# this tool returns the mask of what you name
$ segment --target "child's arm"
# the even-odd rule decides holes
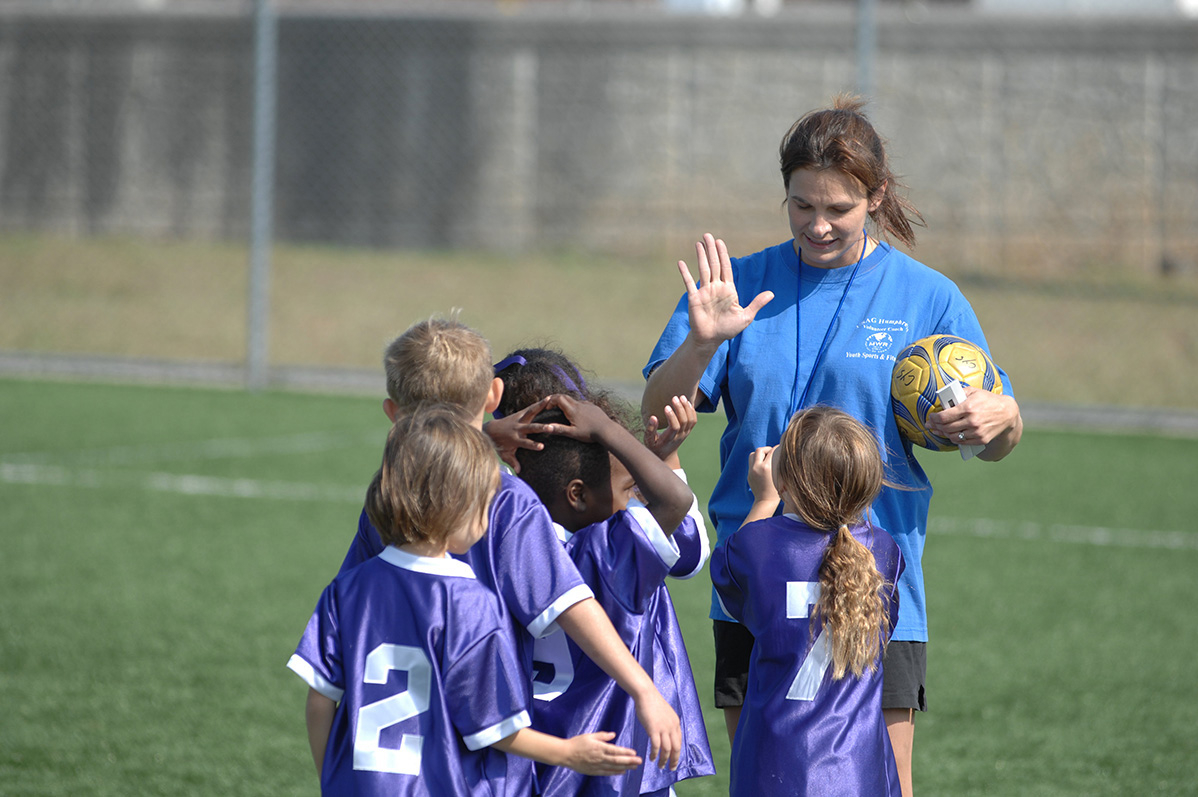
[[[759,447],[749,454],[749,470],[748,477],[749,485],[754,497],[754,502],[742,525],[755,521],[771,517],[776,513],[781,497],[773,481],[772,472],[772,459],[775,449],[771,447]]]
[[[592,733],[565,739],[543,733],[526,727],[492,745],[497,749],[532,759],[551,766],[564,766],[589,776],[604,776],[621,774],[641,765],[642,760],[634,750],[609,744],[616,734],[611,732]]]
[[[677,452],[679,447],[697,424],[697,412],[686,396],[675,396],[662,414],[666,419],[666,429],[660,432],[657,416],[649,416],[645,433],[645,445],[659,456],[683,481],[687,481]],[[685,580],[696,575],[706,562],[710,553],[710,547],[705,523],[697,502],[692,492],[692,503],[688,514],[694,525],[689,527],[685,519],[675,530],[666,533],[673,539],[679,553],[679,559],[670,569],[669,576]]]
[[[682,522],[691,506],[693,495],[686,483],[679,479],[672,469],[641,443],[625,428],[608,417],[605,412],[593,404],[562,395],[554,395],[553,401],[565,414],[569,424],[546,424],[546,431],[586,442],[599,442],[626,467],[644,499],[645,507],[668,535]]]
[[[686,396],[675,396],[665,408],[663,413],[666,423],[665,429],[659,431],[661,423],[656,415],[649,416],[646,427],[644,439],[645,445],[674,470],[681,470],[681,463],[677,452],[682,443],[697,424],[697,411]]]
[[[542,433],[546,430],[543,425],[533,422],[534,417],[546,408],[548,399],[543,399],[530,406],[501,419],[496,419],[484,424],[484,430],[492,440],[499,452],[500,458],[518,474],[519,467],[515,452],[521,448],[540,451],[544,445],[532,439],[528,435]]]
[[[638,719],[648,734],[650,759],[662,767],[677,768],[681,750],[681,728],[678,716],[657,690],[651,678],[632,656],[614,628],[606,613],[593,597],[574,604],[557,618],[557,623],[578,646],[634,700]]]
[[[311,751],[318,775],[322,773],[323,762],[337,704],[332,700],[314,689],[309,688],[305,710],[305,718]]]

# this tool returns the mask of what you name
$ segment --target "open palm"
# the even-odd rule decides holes
[[[734,281],[732,267],[725,243],[706,233],[701,241],[696,244],[699,284],[695,282],[685,261],[679,261],[678,266],[687,290],[689,321],[692,335],[698,343],[716,344],[734,337],[745,329],[754,319],[759,310],[773,298],[773,292],[765,291],[757,295],[748,306],[741,306]]]

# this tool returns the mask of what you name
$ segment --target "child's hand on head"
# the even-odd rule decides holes
[[[686,396],[675,396],[665,408],[663,413],[666,422],[664,428],[657,416],[649,416],[644,438],[645,445],[661,459],[676,469],[680,467],[676,452],[697,423],[697,411]]]
[[[599,442],[603,431],[617,425],[601,408],[592,403],[561,394],[556,394],[547,398],[548,406],[555,406],[561,409],[569,424],[546,424],[543,429],[547,433],[560,435],[583,442]]]
[[[518,474],[519,466],[516,456],[516,451],[521,448],[532,450],[542,450],[544,445],[533,440],[528,435],[545,433],[548,429],[545,425],[532,422],[536,416],[550,405],[547,397],[511,415],[491,421],[484,425],[484,430],[492,440],[498,450],[501,459]]]
[[[769,502],[776,504],[782,500],[773,479],[772,465],[775,447],[766,447],[756,448],[749,456],[748,482],[756,503]]]

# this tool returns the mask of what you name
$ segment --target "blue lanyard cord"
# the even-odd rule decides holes
[[[817,370],[821,364],[840,313],[863,260],[868,241],[868,237],[863,229],[863,243],[861,253],[851,273],[835,311],[830,320],[801,396],[796,405],[794,398],[797,393],[801,371],[801,280],[802,262],[800,249],[797,273],[796,316],[796,366],[795,383],[792,392],[791,407],[786,422],[799,410],[807,406],[807,400]]]

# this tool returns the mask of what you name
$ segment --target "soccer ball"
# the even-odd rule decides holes
[[[936,392],[953,380],[999,394],[1004,391],[1001,377],[993,362],[981,348],[962,338],[949,335],[933,335],[921,339],[903,349],[898,356],[892,373],[891,392],[892,409],[901,436],[916,445],[936,451],[956,450],[957,443],[931,433],[926,426],[927,414],[944,409]]]

